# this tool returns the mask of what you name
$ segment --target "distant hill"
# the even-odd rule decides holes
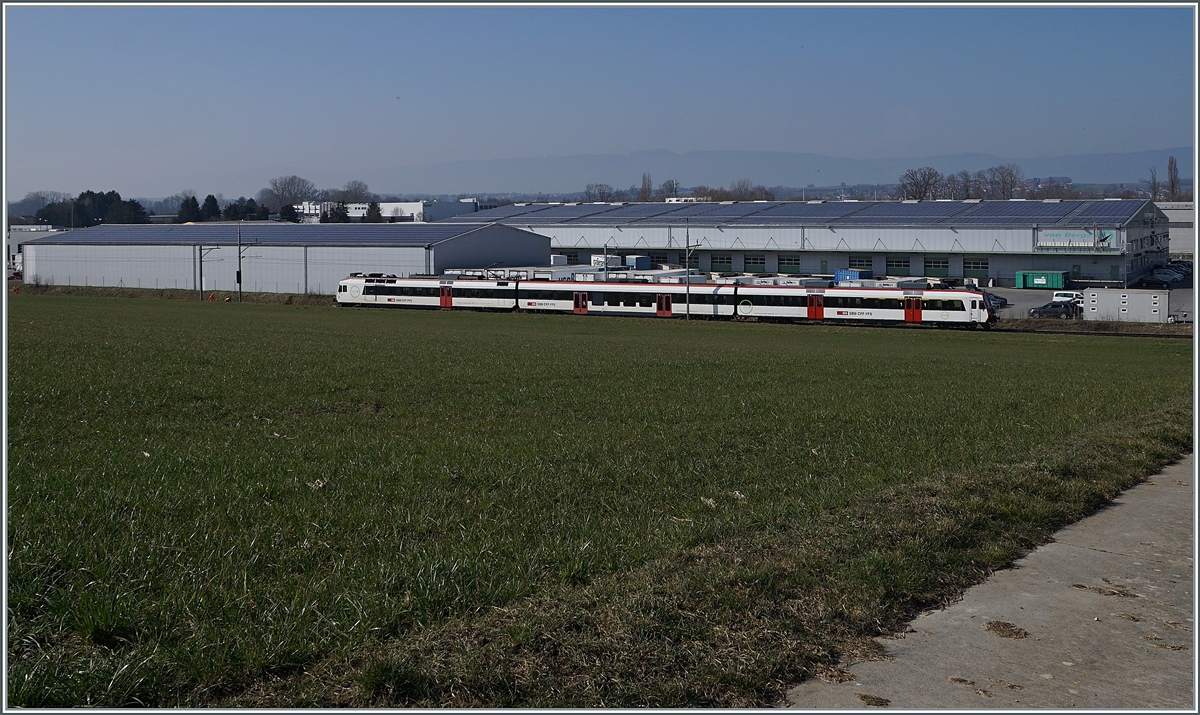
[[[977,154],[965,154],[897,159],[857,160],[806,153],[755,151],[702,151],[679,154],[664,149],[623,154],[582,155],[451,162],[417,167],[402,167],[370,176],[370,185],[398,193],[577,192],[590,183],[605,183],[619,189],[640,183],[642,173],[649,172],[656,184],[673,177],[684,186],[706,185],[721,186],[743,178],[767,186],[824,186],[895,183],[905,170],[929,165],[942,172],[975,171],[1000,164],[1017,163],[1028,177],[1068,176],[1076,183],[1134,183],[1148,178],[1151,165],[1157,168],[1160,181],[1165,181],[1167,158],[1175,155],[1182,179],[1195,176],[1190,146],[1138,152],[1024,158]]]

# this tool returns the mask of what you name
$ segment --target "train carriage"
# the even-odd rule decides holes
[[[432,277],[404,278],[380,274],[355,274],[340,282],[337,295],[338,305],[522,311],[647,317],[754,318],[769,320],[846,323],[963,325],[987,327],[997,317],[987,307],[982,293],[968,290],[933,290],[901,288],[836,288],[694,284],[672,284],[522,280],[453,279]]]

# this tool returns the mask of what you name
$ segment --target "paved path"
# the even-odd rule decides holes
[[[880,639],[892,660],[841,664],[853,677],[840,685],[812,679],[788,692],[789,708],[865,708],[869,706],[894,708],[1148,708],[1195,709],[1193,590],[1194,463],[1191,456],[1119,496],[1110,507],[1057,533],[1054,540],[967,592],[961,602],[917,618],[899,639]]]

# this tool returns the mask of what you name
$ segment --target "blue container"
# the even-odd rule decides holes
[[[650,270],[650,260],[649,256],[643,255],[629,255],[625,257],[625,265],[635,270]]]
[[[871,270],[855,269],[835,269],[835,282],[859,280],[864,279],[871,279],[873,275]]]

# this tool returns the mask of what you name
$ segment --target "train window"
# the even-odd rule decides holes
[[[602,293],[590,293],[590,301],[592,306],[600,306],[604,305],[605,295]]]
[[[862,307],[866,309],[878,309],[880,306],[880,298],[862,298]]]
[[[642,307],[652,307],[654,304],[654,295],[647,293],[638,293],[639,305]]]
[[[363,295],[375,295],[377,291],[377,286],[374,284],[368,284],[364,286]]]
[[[963,301],[959,300],[943,300],[943,310],[956,311],[963,311],[965,310]]]
[[[843,303],[843,298],[838,296],[826,296],[824,300],[824,307],[829,308],[838,308],[845,307]]]
[[[887,309],[897,310],[903,308],[901,299],[887,298],[885,299],[880,299],[880,308]]]

